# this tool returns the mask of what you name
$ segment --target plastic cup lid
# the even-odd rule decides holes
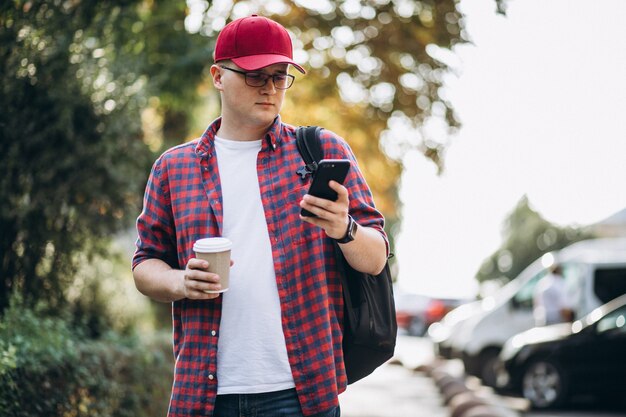
[[[200,239],[196,241],[193,247],[194,252],[207,253],[220,252],[232,249],[232,243],[229,239],[222,237],[215,237],[213,238],[206,238]]]

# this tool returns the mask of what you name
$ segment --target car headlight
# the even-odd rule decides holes
[[[446,340],[450,337],[451,332],[449,327],[444,325],[439,322],[434,322],[428,329],[428,334],[432,341],[436,343],[440,343]]]
[[[506,387],[509,385],[510,381],[510,377],[509,373],[505,370],[503,366],[501,366],[496,369],[496,386],[499,387]]]
[[[503,362],[507,361],[511,359],[519,353],[523,346],[520,336],[514,336],[506,341],[502,349],[500,354],[500,358]]]

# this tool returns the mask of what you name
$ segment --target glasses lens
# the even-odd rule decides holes
[[[245,74],[245,81],[248,86],[256,87],[260,87],[266,85],[267,81],[272,77],[275,88],[280,89],[287,89],[293,84],[294,78],[292,75],[286,74],[278,74],[270,75],[262,73],[249,72]]]
[[[293,80],[291,77],[285,74],[275,74],[273,77],[273,81],[276,88],[281,89],[286,89],[290,87]]]
[[[245,75],[246,79],[246,82],[249,86],[258,87],[265,85],[269,77],[268,75],[260,73],[246,73]]]

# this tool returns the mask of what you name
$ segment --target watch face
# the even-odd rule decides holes
[[[349,223],[344,237],[340,239],[335,239],[340,243],[347,243],[353,241],[358,226],[357,224],[351,216],[349,216]]]
[[[357,224],[351,216],[350,219],[350,224],[348,236],[349,239],[352,240],[354,239],[357,228]]]

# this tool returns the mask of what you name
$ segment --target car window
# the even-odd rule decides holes
[[[543,269],[534,276],[526,283],[520,288],[514,297],[514,305],[520,308],[526,308],[531,309],[533,304],[533,295],[535,288],[537,284],[546,274],[547,270]]]
[[[563,264],[562,269],[566,287],[567,299],[570,306],[578,305],[581,298],[581,293],[583,286],[581,282],[584,278],[585,266],[581,264],[570,264]]]
[[[594,291],[599,300],[604,304],[614,299],[623,294],[626,294],[626,267],[616,267],[612,268],[606,267],[596,269],[594,276]]]
[[[614,330],[622,333],[626,333],[626,305],[620,308],[606,315],[606,316],[599,320],[596,328],[598,333],[601,333]]]

